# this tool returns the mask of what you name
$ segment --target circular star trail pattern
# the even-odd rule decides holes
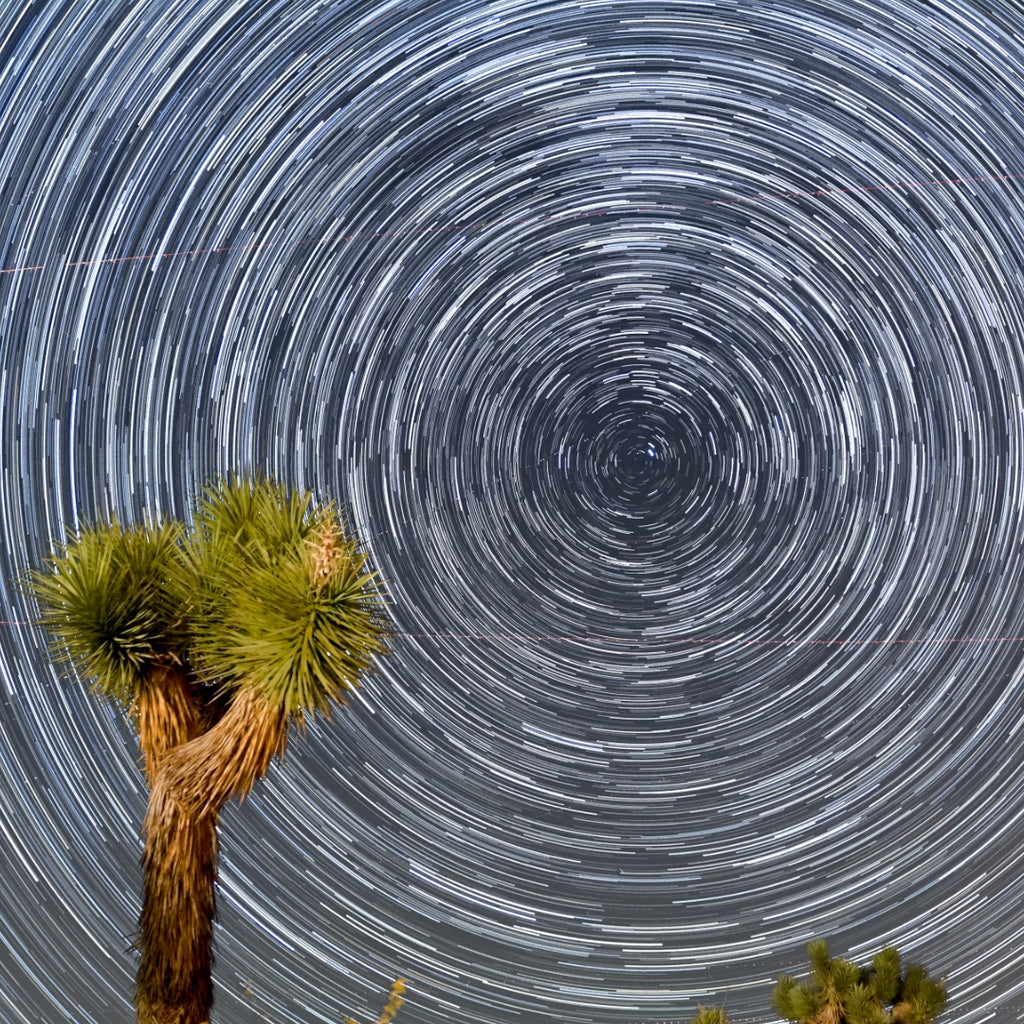
[[[308,1023],[374,1016],[394,976],[409,978],[406,1024],[641,1024],[689,1019],[699,1003],[724,1002],[739,1020],[766,1019],[773,976],[802,968],[810,937],[865,960],[888,940],[948,978],[955,1021],[1010,1021],[1024,1010],[1021,735],[1024,253],[1024,22],[1015,4],[846,0],[758,2],[162,2],[8,4],[2,36],[2,436],[4,580],[37,561],[63,531],[95,515],[181,514],[210,474],[255,468],[344,501],[390,584],[397,650],[348,709],[302,738],[247,804],[224,816],[215,1020]],[[117,715],[53,669],[24,600],[5,582],[0,824],[11,870],[0,883],[0,1017],[8,1021],[128,1021],[144,789],[131,736]]]

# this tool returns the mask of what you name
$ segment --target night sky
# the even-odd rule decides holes
[[[803,969],[811,937],[864,961],[889,940],[949,981],[951,1023],[1024,1020],[1024,558],[1024,10],[1018,0],[521,0],[324,2],[320,0],[5,0],[0,23],[0,422],[3,620],[0,638],[0,1020],[5,1024],[128,1024],[146,792],[133,735],[117,710],[87,696],[85,681],[53,668],[32,608],[11,582],[70,528],[92,518],[182,515],[213,474],[260,470],[343,503],[388,581],[396,648],[347,709],[299,737],[247,802],[223,815],[215,1024],[329,1024],[374,1018],[396,975],[410,981],[400,1024],[673,1024],[722,1001],[737,1021],[766,1020],[774,976]]]

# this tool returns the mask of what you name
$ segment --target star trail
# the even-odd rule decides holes
[[[400,1024],[683,1024],[701,1004],[723,1003],[736,1021],[767,1021],[774,976],[804,970],[806,942],[827,936],[833,952],[865,961],[887,941],[949,981],[951,1023],[1024,1020],[1024,671],[1024,42],[1024,11],[1015,0],[459,0],[10,1],[0,13],[0,404],[4,621],[0,633],[0,1019],[6,1024],[129,1022],[145,787],[129,727],[55,667],[15,577],[83,521],[182,514],[214,473],[259,471],[342,502],[387,580],[397,647],[347,709],[292,742],[287,760],[223,818],[214,1022],[300,1024],[374,1019],[394,977],[409,980]]]

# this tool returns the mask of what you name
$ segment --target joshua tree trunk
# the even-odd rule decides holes
[[[169,750],[160,762],[160,768],[153,793],[163,789],[194,816],[218,815],[225,802],[233,796],[244,797],[267,771],[272,759],[284,753],[287,736],[288,717],[283,707],[272,705],[247,687],[236,691],[229,707],[217,724],[193,740]]]
[[[144,882],[139,944],[141,955],[135,998],[138,1024],[205,1024],[212,1005],[212,927],[215,916],[215,888],[217,856],[216,816],[198,820],[167,800],[166,792],[156,789],[160,766],[170,749],[194,739],[201,729],[201,717],[189,675],[177,666],[160,666],[147,673],[140,686],[134,707],[147,780],[153,790],[144,827],[146,841],[143,862]]]
[[[150,669],[142,676],[131,712],[135,716],[146,779],[151,788],[155,783],[161,757],[169,750],[196,737],[202,729],[201,712],[196,701],[191,676],[178,665],[159,665]]]
[[[144,888],[140,943],[141,957],[135,997],[138,1024],[204,1024],[209,1020],[213,999],[212,972],[213,923],[216,915],[215,886],[217,870],[217,815],[195,818],[160,786],[153,793],[145,821],[146,841],[143,860]]]
[[[233,795],[244,797],[267,770],[273,757],[284,752],[288,720],[283,710],[273,708],[246,691],[238,693],[224,717],[206,733],[161,753],[145,820],[144,887],[140,945],[142,955],[135,997],[138,1024],[205,1024],[212,1005],[212,938],[217,868],[217,823],[222,806]]]

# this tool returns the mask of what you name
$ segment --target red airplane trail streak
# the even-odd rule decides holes
[[[212,246],[162,252],[104,257],[87,260],[70,261],[64,264],[64,269],[180,257],[191,257],[251,250],[255,251],[281,246],[291,247],[328,241],[349,241],[366,238],[383,238],[457,231],[468,231],[497,226],[599,217],[621,212],[664,212],[677,208],[669,206],[625,206],[618,208],[560,215],[552,214],[487,221],[476,221],[419,228],[396,229],[391,231],[366,231],[340,236],[336,239],[307,239],[291,242]],[[763,193],[752,196],[704,200],[700,205],[707,206],[762,202],[771,199],[794,199],[930,187],[952,186],[978,183],[1014,180],[1024,178],[1024,172],[993,175],[954,178],[776,193]],[[42,263],[0,268],[0,275],[44,270],[48,264]]]
[[[769,639],[649,637],[637,638],[622,638],[594,635],[552,635],[477,633],[416,633],[399,631],[394,635],[421,639],[548,641],[567,641],[650,646],[667,645],[708,645],[717,644],[737,646],[796,646],[800,645],[839,646],[949,644],[984,643],[1011,643],[1024,641],[1024,636],[995,637],[991,636],[935,637],[900,639],[887,638],[875,639],[833,639],[811,638]]]
[[[774,638],[763,639],[725,638],[683,638],[661,637],[622,638],[597,635],[573,634],[550,634],[423,632],[396,631],[393,635],[413,639],[443,639],[485,641],[511,640],[518,641],[560,641],[650,646],[667,645],[709,645],[716,644],[736,646],[858,646],[991,643],[1014,643],[1024,641],[1024,636],[979,636],[859,639],[795,638],[784,639]],[[0,625],[32,626],[37,624],[24,620],[0,620]]]

